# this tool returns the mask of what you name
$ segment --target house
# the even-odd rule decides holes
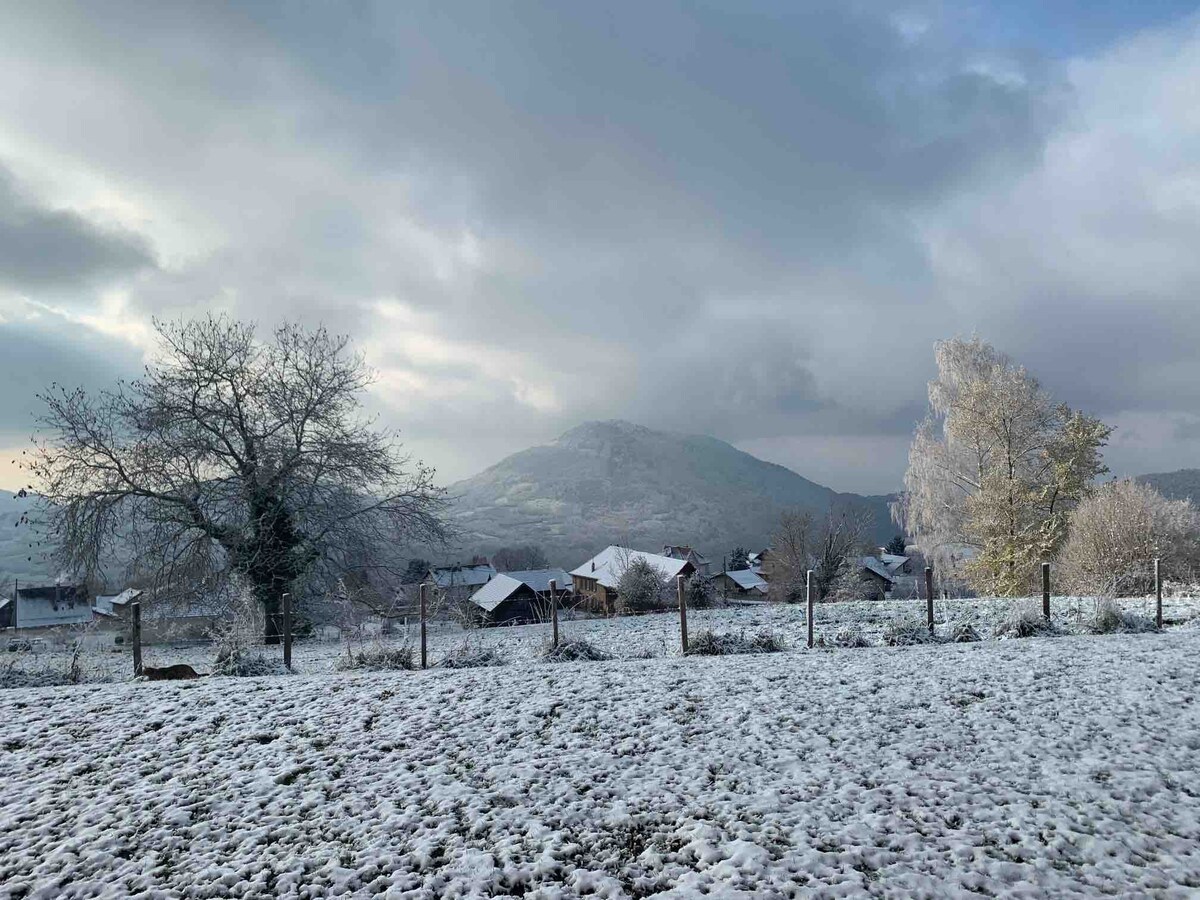
[[[772,581],[777,576],[778,562],[773,550],[769,547],[758,552],[748,554],[748,561],[751,570],[757,572],[762,578],[768,582]]]
[[[648,563],[666,579],[673,579],[680,575],[688,576],[695,572],[695,566],[689,561],[613,545],[608,547],[570,573],[577,598],[588,608],[608,614],[616,611],[619,597],[617,588],[622,574],[633,561],[641,559]]]
[[[761,599],[766,597],[768,592],[768,583],[753,569],[723,571],[714,576],[713,582],[717,595],[726,598],[746,598]]]
[[[886,553],[881,553],[878,558],[884,565],[889,573],[893,576],[912,574],[913,570],[911,557]]]
[[[571,577],[562,569],[545,569],[499,573],[470,596],[470,603],[479,610],[477,620],[480,624],[494,625],[521,624],[547,621],[550,614],[550,583],[554,584],[555,596],[559,598],[572,590]]]
[[[95,612],[103,616],[127,617],[129,604],[143,597],[143,591],[131,588],[115,595],[98,595],[93,604]]]
[[[93,611],[86,584],[70,585],[55,584],[51,586],[16,587],[12,595],[0,603],[0,627],[25,628],[87,624],[93,619]]]
[[[666,545],[663,550],[662,556],[673,559],[686,560],[692,564],[696,572],[706,578],[710,576],[710,564],[707,558],[688,545]]]
[[[494,567],[487,563],[443,566],[431,569],[424,580],[434,585],[439,592],[449,601],[455,603],[467,600],[481,587],[498,574]]]
[[[875,557],[867,556],[858,560],[859,570],[865,585],[865,599],[874,600],[883,600],[895,585],[895,579],[889,571],[884,563]]]

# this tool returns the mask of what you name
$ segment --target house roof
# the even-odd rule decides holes
[[[880,577],[889,583],[894,583],[895,579],[882,562],[874,557],[869,556],[860,558],[860,566],[864,569]]]
[[[767,588],[767,583],[758,573],[751,569],[746,569],[742,570],[735,570],[725,571],[723,574],[738,585],[742,590],[756,590],[765,591]]]
[[[496,569],[490,565],[477,565],[473,566],[450,566],[431,569],[430,576],[434,582],[439,588],[461,587],[477,587],[486,583],[498,574]]]
[[[490,612],[510,597],[523,586],[527,586],[537,593],[543,593],[549,590],[549,582],[553,579],[557,590],[567,590],[570,586],[570,576],[562,569],[547,569],[543,570],[530,570],[498,574],[485,584],[469,598],[471,602]]]
[[[635,560],[641,559],[645,561],[665,578],[673,578],[683,573],[684,569],[692,564],[687,560],[675,559],[657,554],[611,545],[571,572],[572,576],[596,579],[602,585],[611,589],[615,589],[626,567]]]
[[[707,562],[706,557],[697,550],[689,545],[665,545],[663,555],[669,558],[687,559],[694,558],[701,562]]]
[[[909,556],[889,554],[885,553],[880,555],[880,559],[889,572],[895,573],[899,569],[909,560]]]

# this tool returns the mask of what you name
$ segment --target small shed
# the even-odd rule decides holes
[[[739,597],[760,599],[766,596],[768,591],[767,583],[760,574],[752,569],[724,571],[713,577],[713,584],[718,595],[722,597]]]
[[[478,618],[481,624],[492,625],[524,624],[545,621],[549,615],[550,605],[550,581],[555,583],[555,595],[559,597],[571,591],[571,577],[562,569],[545,569],[510,572],[496,575],[470,597],[470,601],[478,610]]]

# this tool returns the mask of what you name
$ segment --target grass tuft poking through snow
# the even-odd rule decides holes
[[[480,668],[504,665],[506,661],[497,649],[490,647],[483,648],[475,647],[462,647],[453,651],[439,664],[441,668],[457,669]]]
[[[861,629],[855,626],[850,626],[837,631],[830,639],[823,635],[818,636],[815,642],[817,646],[821,647],[850,649],[871,647],[871,643],[863,633]]]
[[[415,669],[413,648],[408,645],[392,645],[379,643],[355,649],[348,647],[346,654],[338,658],[337,668],[346,671],[390,671]]]
[[[972,623],[960,621],[952,624],[947,637],[947,642],[952,643],[970,643],[979,642],[983,640],[982,636]]]
[[[1039,605],[1032,602],[1022,602],[1010,610],[1006,616],[997,623],[993,631],[993,637],[998,639],[1015,638],[1024,638],[1044,636],[1056,636],[1062,634],[1062,629],[1046,619]]]
[[[1109,599],[1098,601],[1095,614],[1089,625],[1091,632],[1098,634],[1127,633],[1147,633],[1157,631],[1157,626],[1153,620],[1135,613],[1123,611]]]
[[[687,655],[708,656],[715,656],[741,654],[755,654],[781,652],[786,649],[786,643],[781,635],[765,630],[750,635],[744,631],[733,633],[719,633],[704,629],[689,640]]]
[[[585,640],[578,639],[560,641],[557,647],[549,646],[543,651],[542,658],[551,662],[596,661],[603,661],[612,659],[611,655],[597,646]]]
[[[883,644],[887,646],[910,646],[937,643],[938,641],[935,635],[931,633],[926,622],[911,618],[891,622],[884,628],[882,639]]]

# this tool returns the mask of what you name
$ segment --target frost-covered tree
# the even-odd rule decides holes
[[[831,507],[820,521],[806,510],[790,510],[783,513],[772,540],[771,555],[771,589],[779,599],[794,602],[804,599],[807,586],[807,571],[812,569],[814,577],[814,587],[818,599],[825,598],[836,580],[852,567],[860,554],[871,523],[868,514],[854,509]]]
[[[150,575],[158,596],[208,594],[231,581],[249,590],[265,611],[266,641],[279,640],[278,612],[283,593],[330,594],[352,574],[372,583],[401,578],[397,549],[412,541],[438,541],[445,537],[443,492],[434,485],[433,471],[404,455],[392,434],[361,415],[360,399],[374,376],[345,338],[288,324],[276,329],[270,341],[259,342],[252,325],[212,317],[183,323],[156,323],[158,351],[140,379],[95,392],[52,386],[42,398],[41,437],[30,468],[63,569],[92,577],[115,546],[131,556],[134,569]]]
[[[686,585],[686,601],[689,608],[706,608],[713,605],[715,598],[715,591],[712,581],[698,572],[688,578]]]
[[[900,522],[926,556],[943,565],[952,553],[968,547],[973,551],[965,574],[978,591],[1006,595],[1022,594],[1031,587],[1040,561],[1053,558],[1062,547],[1071,510],[1089,491],[1095,478],[1107,470],[1099,457],[1112,429],[1097,419],[1055,402],[1032,375],[987,344],[977,339],[944,341],[934,345],[939,375],[929,385],[930,411],[913,438],[903,498],[896,511]]]
[[[1152,487],[1129,480],[1116,480],[1103,485],[1078,505],[1071,518],[1069,534],[1060,558],[1062,582],[1074,593],[1103,596],[1118,593],[1141,594],[1152,590],[1152,559],[1160,557],[1163,574],[1183,581],[1196,577],[1200,560],[1200,513],[1188,500],[1168,501]]]
[[[642,557],[634,557],[625,565],[618,581],[617,589],[620,604],[624,609],[638,612],[642,612],[665,607],[671,588],[666,577]]]

